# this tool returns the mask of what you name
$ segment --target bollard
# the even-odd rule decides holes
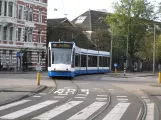
[[[117,74],[117,68],[115,68],[115,74]]]
[[[37,74],[37,85],[40,85],[40,71],[38,71]]]
[[[161,82],[161,65],[159,63],[159,67],[158,65],[159,69],[158,78],[158,84],[160,84]]]

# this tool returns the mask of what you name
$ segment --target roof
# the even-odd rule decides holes
[[[75,26],[73,23],[66,18],[58,18],[54,19],[47,19],[47,26],[57,26],[63,23],[67,22],[73,26]]]
[[[94,31],[94,29],[100,27],[105,28],[109,27],[108,26],[103,20],[105,17],[107,13],[105,12],[98,11],[94,10],[89,10],[85,12],[84,13],[77,17],[73,20],[72,21],[75,25],[80,27],[84,29],[86,31]]]

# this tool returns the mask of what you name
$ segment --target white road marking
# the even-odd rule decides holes
[[[116,99],[119,101],[128,101],[128,99]]]
[[[96,100],[101,100],[99,99],[103,100],[106,100],[108,98],[96,98]]]
[[[118,96],[116,97],[120,98],[123,97],[121,98],[126,98],[128,96]]]
[[[44,102],[31,106],[32,107],[28,107],[24,109],[11,113],[1,117],[0,118],[5,119],[15,119],[24,115],[32,112],[36,110],[40,109],[49,105],[57,102],[58,101],[53,101],[49,100]]]
[[[147,103],[151,102],[150,99],[142,99]]]
[[[161,96],[156,96],[157,98],[161,100]]]
[[[54,98],[64,98],[64,96],[54,96]]]
[[[57,95],[63,95],[61,96],[67,95],[69,94],[59,94]]]
[[[34,95],[36,96],[31,96],[34,97],[42,97],[40,96]]]
[[[45,113],[34,118],[33,119],[45,120],[49,120],[58,115],[64,112],[77,105],[83,102],[84,101],[71,101],[67,103],[58,107],[46,112],[47,113]]]
[[[149,98],[146,96],[142,96],[140,97],[144,99],[145,98]]]
[[[59,89],[53,93],[57,94],[55,93],[61,94],[66,90],[64,89]]]
[[[38,93],[41,95],[48,95],[45,93]]]
[[[118,103],[109,113],[105,116],[103,120],[120,120],[123,115],[127,109],[130,104],[131,103]]]
[[[147,103],[147,115],[145,120],[154,120],[154,103]]]
[[[84,99],[87,97],[76,97],[74,98]]]
[[[91,115],[99,109],[104,105],[107,103],[105,102],[94,102],[94,103],[90,105],[84,109],[74,115],[68,119],[66,120],[85,120]]]
[[[107,95],[96,95],[99,97],[107,97]]]
[[[76,96],[87,96],[87,94],[79,94]]]
[[[17,102],[16,102],[5,105],[1,106],[0,109],[1,110],[7,109],[24,103],[31,101],[29,100],[22,100]]]
[[[115,89],[108,89],[109,91],[113,91]]]

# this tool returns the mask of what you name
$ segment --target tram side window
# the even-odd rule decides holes
[[[80,55],[79,54],[75,54],[75,67],[80,67]]]
[[[110,58],[108,56],[107,61],[107,65],[109,68],[110,64]]]
[[[97,56],[88,56],[88,67],[97,67]]]
[[[103,57],[103,67],[107,67],[107,63],[108,65],[107,61],[108,63],[107,58],[107,57]]]
[[[51,67],[51,51],[49,49],[48,54],[48,66]]]
[[[99,56],[99,67],[103,67],[103,57],[101,56]]]
[[[87,64],[86,59],[87,58],[86,55],[81,55],[81,67],[86,67],[86,62]]]

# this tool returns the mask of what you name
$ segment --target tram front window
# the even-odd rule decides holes
[[[53,48],[52,54],[53,56],[53,62],[51,63],[56,64],[71,64],[71,57],[72,49],[67,49],[57,48]]]

